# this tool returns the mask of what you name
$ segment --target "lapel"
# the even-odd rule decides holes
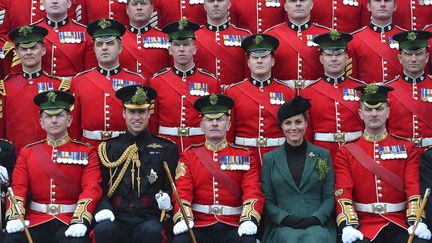
[[[300,193],[299,187],[298,187],[294,181],[291,173],[288,167],[288,163],[287,159],[286,152],[284,149],[284,145],[281,146],[274,150],[273,158],[277,168],[282,176],[291,186],[293,188],[298,192]]]
[[[309,177],[315,169],[317,159],[319,154],[317,148],[316,150],[315,146],[308,142],[307,147],[305,160],[305,164],[301,180],[300,184],[300,188],[302,188],[308,179]]]

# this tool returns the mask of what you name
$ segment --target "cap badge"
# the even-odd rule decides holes
[[[257,44],[257,45],[261,43],[263,41],[263,37],[261,35],[257,35],[254,40],[255,44]]]
[[[105,29],[111,26],[111,24],[108,20],[104,19],[101,19],[98,23],[98,25],[100,28]]]
[[[47,93],[46,96],[47,97],[49,102],[51,103],[55,103],[56,99],[56,95],[57,96],[54,92],[51,91]]]
[[[378,90],[379,86],[375,84],[368,84],[364,89],[366,93],[366,94],[371,95],[375,94]]]
[[[186,26],[187,28],[188,24],[188,19],[185,17],[184,17],[177,23],[179,24],[178,29],[179,31],[183,31]]]
[[[336,30],[332,30],[330,33],[330,37],[332,41],[335,41],[340,39],[341,37],[341,33]]]
[[[135,93],[132,97],[131,99],[131,103],[136,104],[145,104],[145,103],[147,100],[147,95],[143,88],[142,87],[138,87]]]
[[[211,106],[212,105],[216,105],[218,101],[218,98],[216,94],[211,94],[209,98]]]
[[[417,36],[415,32],[408,32],[407,37],[408,40],[411,41],[411,42],[416,40]]]
[[[30,33],[31,35],[33,27],[26,25],[24,26],[23,26],[19,29],[19,33],[21,36],[25,36],[26,38]]]

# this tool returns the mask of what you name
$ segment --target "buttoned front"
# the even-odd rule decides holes
[[[410,30],[414,29],[419,30],[423,29],[428,24],[432,23],[432,15],[430,14],[432,11],[432,1],[428,0],[398,0],[397,4],[397,8],[393,16],[394,23],[402,28]]]
[[[282,81],[287,80],[315,80],[323,76],[323,68],[319,61],[319,49],[316,44],[312,42],[313,38],[321,34],[327,33],[329,30],[324,27],[313,24],[309,21],[301,26],[298,26],[292,23],[282,23],[268,30],[266,33],[274,36],[278,39],[280,44],[276,52],[275,59],[275,65],[273,69],[273,73],[274,77]]]
[[[284,8],[285,0],[237,0],[231,2],[230,17],[233,24],[241,28],[246,29],[250,31],[254,34],[258,33],[262,33],[271,27],[283,22],[285,20],[286,14]]]
[[[398,46],[397,42],[393,41],[393,35],[404,30],[396,26],[389,25],[384,27],[379,27],[370,23],[370,27],[365,27],[354,34],[353,39],[349,44],[348,52],[352,60],[353,71],[352,76],[368,83],[373,82],[384,82],[393,78],[402,72],[402,67],[398,59]]]
[[[153,2],[154,8],[157,13],[157,17],[158,27],[161,28],[166,25],[172,22],[177,22],[183,17],[187,17],[188,20],[201,25],[206,23],[206,13],[203,6],[204,0],[172,0],[168,1],[164,0],[154,0]]]
[[[197,37],[195,42],[197,47],[197,54],[195,55],[196,65],[215,74],[219,79],[222,85],[229,85],[244,79],[245,77],[245,69],[247,66],[243,49],[241,47],[241,41],[251,34],[247,31],[236,27],[235,27],[228,22],[220,26],[215,26],[208,24],[195,33]]]
[[[204,137],[200,131],[200,120],[199,113],[194,109],[193,104],[196,100],[202,96],[210,94],[216,94],[220,93],[220,88],[218,84],[218,79],[205,71],[195,68],[183,73],[183,72],[175,68],[172,69],[168,68],[153,77],[149,83],[158,93],[158,97],[155,103],[155,110],[150,119],[151,130],[155,133],[157,133],[172,139],[179,146],[179,153],[192,144],[200,143],[204,141]],[[169,128],[170,132],[161,132],[161,126]],[[193,133],[200,132],[198,134],[193,135],[191,129],[194,129]],[[175,129],[175,135],[173,132]]]
[[[228,135],[228,139],[236,143],[240,142],[239,146],[245,146],[252,151],[257,161],[262,162],[262,156],[266,153],[283,144],[284,135],[278,125],[277,116],[278,110],[285,101],[293,99],[296,94],[295,90],[276,80],[269,80],[269,83],[262,87],[257,82],[255,86],[249,78],[230,87],[224,92],[234,100],[234,106],[231,111],[231,127]],[[247,143],[242,144],[242,139],[236,138],[256,139],[255,147]],[[267,146],[268,139],[280,139],[281,144],[274,144],[271,146]]]
[[[322,0],[318,1],[314,1],[314,5],[311,12],[311,20],[314,22],[339,31],[348,32],[352,32],[368,24],[370,14],[366,6],[368,1],[364,0]]]
[[[126,25],[129,23],[129,18],[126,12],[126,8],[127,0],[76,0],[81,2],[82,7],[83,23],[88,24],[97,19],[104,18],[114,19]]]
[[[97,140],[86,138],[85,134],[82,140],[97,146],[101,141],[100,139],[108,139],[112,137],[112,132],[123,132],[127,129],[122,115],[123,109],[122,102],[115,97],[115,91],[124,86],[135,84],[146,84],[146,80],[141,76],[135,73],[119,68],[109,71],[113,73],[107,73],[107,71],[99,67],[89,70],[78,75],[72,79],[73,90],[71,91],[75,93],[75,102],[73,114],[76,121],[80,126],[81,133],[85,130],[91,132],[96,131],[97,135],[100,138]]]
[[[150,26],[146,26],[141,29],[138,29],[130,25],[122,39],[123,49],[120,55],[120,64],[127,69],[138,73],[148,78],[157,72],[169,66],[169,55],[167,49],[169,44],[167,35],[162,32],[161,31]]]
[[[387,137],[383,137],[374,141],[369,141],[362,137],[353,143],[359,147],[378,164],[384,167],[392,172],[403,181],[404,189],[405,192],[398,191],[393,184],[366,169],[349,151],[345,146],[339,148],[334,162],[335,174],[335,187],[337,218],[338,225],[342,228],[346,225],[360,225],[360,229],[364,236],[372,240],[381,230],[386,225],[391,222],[401,226],[407,228],[407,220],[413,220],[413,215],[410,210],[406,211],[402,209],[395,212],[378,214],[380,213],[365,212],[355,207],[355,203],[365,204],[380,203],[384,203],[397,204],[404,203],[405,207],[409,209],[413,208],[415,202],[409,202],[411,199],[419,197],[420,190],[418,181],[419,175],[419,158],[413,145],[406,141],[398,139],[388,134]],[[380,210],[378,207],[374,210]]]

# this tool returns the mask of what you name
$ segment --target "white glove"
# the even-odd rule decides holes
[[[238,229],[238,232],[239,236],[246,235],[253,235],[257,233],[257,225],[251,221],[246,221],[242,223],[241,223]]]
[[[417,225],[417,227],[415,233],[414,233],[416,237],[427,240],[430,240],[431,238],[431,231],[428,229],[426,224],[422,222],[419,222]],[[411,235],[413,231],[413,227],[415,226],[410,226],[408,229],[408,233]]]
[[[0,167],[0,173],[1,181],[4,182],[9,182],[9,178],[7,169],[5,167],[1,166]]]
[[[6,227],[6,231],[9,233],[23,232],[24,230],[24,226],[21,221],[22,220],[17,219],[13,219],[13,220],[8,221]],[[25,220],[25,225],[28,226],[29,226],[29,221],[27,220]]]
[[[173,228],[173,232],[175,236],[176,235],[186,232],[188,229],[187,225],[186,224],[185,220],[181,220],[181,221],[175,224]],[[190,220],[189,221],[189,228],[193,228],[194,226],[194,222]]]
[[[358,240],[363,240],[364,236],[363,235],[360,231],[356,229],[351,226],[345,226],[342,230],[342,242],[345,243],[350,243],[354,242]]]
[[[95,221],[98,223],[106,220],[110,220],[112,222],[114,221],[115,217],[112,211],[108,209],[104,209],[95,214]]]
[[[155,198],[158,204],[158,208],[161,210],[167,210],[167,211],[172,209],[171,202],[171,200],[168,194],[160,192],[160,193],[155,194]]]
[[[69,226],[69,227],[65,232],[65,236],[68,237],[83,237],[85,234],[87,230],[87,226],[83,224],[73,224]]]

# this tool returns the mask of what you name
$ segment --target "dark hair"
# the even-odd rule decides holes
[[[308,111],[306,111],[300,114],[303,115],[304,118],[307,123],[309,119],[309,116]],[[283,121],[278,121],[278,127],[280,130],[283,122]]]

